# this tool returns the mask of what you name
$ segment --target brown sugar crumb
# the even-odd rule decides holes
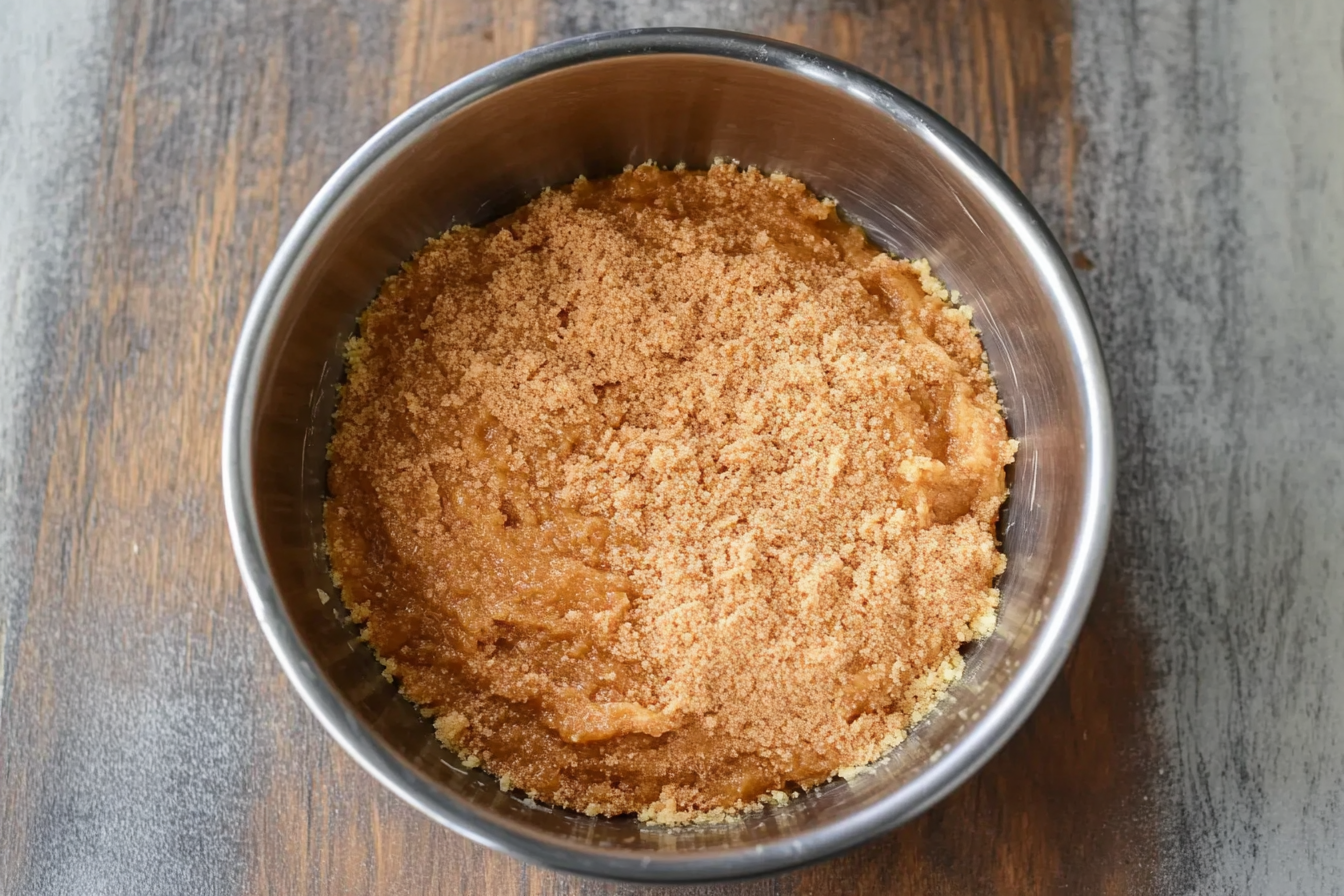
[[[520,211],[482,229],[459,228],[431,242],[383,286],[353,341],[332,444],[326,522],[331,559],[345,603],[404,694],[432,718],[441,741],[531,797],[592,814],[631,813],[662,823],[721,818],[857,771],[895,745],[961,673],[960,645],[992,631],[998,602],[992,580],[1005,566],[993,534],[1014,450],[969,312],[955,304],[924,261],[896,261],[796,180],[722,164],[705,173],[648,166],[545,193]]]

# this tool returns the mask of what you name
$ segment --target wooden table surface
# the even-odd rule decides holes
[[[323,732],[288,685],[253,620],[227,541],[217,467],[224,379],[249,296],[280,237],[334,167],[390,117],[449,80],[536,43],[597,29],[652,24],[714,25],[780,36],[855,61],[933,105],[993,154],[1039,206],[1080,270],[1112,377],[1120,448],[1119,501],[1103,584],[1076,651],[1034,717],[982,772],[918,821],[834,861],[770,880],[668,891],[695,894],[1341,893],[1344,889],[1344,4],[1334,0],[944,0],[111,0],[0,1],[0,894],[629,894],[655,891],[557,875],[488,851],[435,826],[375,784]]]

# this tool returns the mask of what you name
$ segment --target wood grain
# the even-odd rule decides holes
[[[1151,635],[1155,690],[1150,714],[1162,744],[1159,799],[1166,809],[1163,886],[1170,892],[1340,893],[1344,885],[1344,651],[1344,570],[1338,560],[1344,527],[1344,124],[1344,5],[1296,0],[1282,3],[1136,2],[1126,9],[1098,0],[1076,7],[1076,111],[1087,133],[1077,167],[1075,221],[1080,247],[1096,264],[1084,277],[1112,375],[1122,464],[1110,570],[1132,592],[1139,622]]]
[[[28,430],[48,438],[35,557],[7,689],[6,768],[20,770],[6,790],[6,877],[29,891],[317,892],[618,893],[630,888],[557,876],[476,847],[431,825],[370,780],[316,727],[266,652],[240,592],[222,526],[215,467],[221,387],[247,296],[281,233],[329,171],[380,124],[435,87],[533,43],[588,29],[679,21],[633,4],[550,5],[528,2],[214,6],[125,1],[114,5],[107,40],[107,85],[97,97],[98,148],[74,186],[86,203],[87,246],[62,259],[80,278],[70,310],[50,324]],[[852,6],[749,4],[730,21],[697,7],[702,22],[762,30],[854,60],[933,103],[996,154],[1061,226],[1068,192],[1069,21],[1057,4],[1049,3]],[[920,891],[957,892],[978,881],[1009,893],[1066,877],[1091,882],[1060,849],[1077,818],[1059,811],[1075,787],[1094,790],[1090,766],[1112,748],[1109,723],[1094,724],[1094,749],[1079,756],[1062,688],[1003,757],[943,806],[914,826],[842,860],[780,879],[712,889],[716,893],[886,892],[895,878]],[[1084,685],[1079,705],[1115,704],[1115,681],[1098,685],[1086,648],[1067,677]],[[1123,774],[1099,789],[1103,795],[1133,791]],[[992,842],[964,833],[987,828],[1001,831]],[[1137,678],[1118,678],[1126,700]]]
[[[1062,677],[1024,728],[982,772],[919,821],[839,859],[771,880],[666,891],[688,894],[1338,892],[1344,835],[1344,599],[1334,548],[1344,536],[1344,311],[1341,17],[1331,0],[1238,4],[1028,0],[358,0],[114,0],[0,4],[0,412],[0,893],[317,893],[621,894],[658,891],[567,877],[517,863],[438,828],[377,786],[318,727],[286,682],[253,621],[227,545],[216,465],[224,379],[248,298],[281,235],[329,173],[382,123],[441,84],[536,43],[590,30],[639,25],[706,25],[769,33],[851,59],[930,103],[1000,159],[1074,254],[1096,315],[1115,386],[1123,465],[1116,534],[1096,606]]]

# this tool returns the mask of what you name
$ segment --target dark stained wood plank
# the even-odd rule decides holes
[[[332,168],[383,122],[429,91],[497,58],[579,29],[677,22],[638,4],[439,3],[231,5],[124,0],[113,7],[104,39],[106,85],[87,99],[100,135],[72,184],[82,201],[84,241],[55,256],[77,273],[68,312],[48,322],[28,428],[45,450],[24,455],[43,496],[20,634],[7,637],[6,739],[6,817],[22,835],[7,841],[3,874],[18,887],[46,893],[101,880],[129,890],[167,886],[178,892],[631,892],[631,888],[556,876],[482,849],[435,827],[382,790],[321,733],[289,688],[256,632],[237,582],[223,529],[215,468],[222,383],[247,298],[280,235]],[[1060,221],[1067,193],[1068,19],[1058,3],[909,3],[866,6],[750,4],[727,21],[707,5],[690,13],[704,24],[746,27],[822,48],[874,70],[941,108],[1003,161]],[[1050,826],[1052,767],[1074,731],[1058,709],[1026,737],[1054,744],[1031,777],[1004,759],[924,822],[840,861],[776,880],[687,891],[725,893],[882,892],[895,875],[929,891],[954,891],[981,879],[1010,892],[1037,874],[1063,875],[1058,824]],[[973,841],[958,831],[985,824],[1015,831],[1006,844]],[[95,673],[95,682],[62,672],[69,661]],[[45,725],[17,721],[36,712]]]
[[[40,893],[101,880],[132,890],[164,885],[177,892],[323,892],[624,893],[634,888],[557,876],[481,849],[432,825],[382,790],[320,732],[266,653],[240,591],[222,527],[215,468],[222,383],[247,296],[284,229],[334,166],[385,120],[440,85],[531,44],[588,29],[685,22],[760,30],[853,60],[927,100],[978,139],[1028,188],[1058,229],[1066,228],[1070,157],[1068,14],[1057,0],[928,4],[749,3],[721,14],[708,4],[668,16],[642,4],[439,3],[231,5],[124,0],[114,6],[105,36],[106,86],[87,100],[100,134],[73,179],[87,237],[54,257],[75,271],[69,310],[49,322],[30,406],[27,484],[44,488],[20,634],[7,637],[6,817],[20,836],[6,839],[5,880]],[[960,892],[972,885],[1016,893],[1067,880],[1091,889],[1133,882],[1120,853],[1145,841],[1093,820],[1142,788],[1136,762],[1104,772],[1120,742],[1133,743],[1145,664],[1136,640],[1110,640],[1090,631],[1064,679],[1023,734],[978,778],[921,821],[841,860],[774,880],[680,892],[728,893],[886,892],[898,878],[918,892]],[[62,672],[69,661],[95,673],[93,682]],[[1096,864],[1077,862],[1075,831]]]

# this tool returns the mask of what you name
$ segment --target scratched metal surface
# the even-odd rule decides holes
[[[674,892],[729,894],[960,892],[1344,893],[1344,347],[1344,7],[1335,0],[1255,2],[1060,0],[735,0],[493,0],[280,1],[47,0],[0,3],[0,824],[0,893],[634,893],[642,890],[548,874],[485,851],[434,827],[382,791],[332,745],[290,691],[249,616],[227,546],[215,468],[222,381],[248,295],[278,238],[331,169],[380,124],[441,82],[537,42],[599,28],[660,24],[716,25],[775,34],[849,57],[921,96],[974,135],[1021,182],[1074,255],[1110,363],[1119,429],[1120,500],[1105,582],[1074,659],[1036,716],[984,772],[919,822],[835,861],[776,879]]]

